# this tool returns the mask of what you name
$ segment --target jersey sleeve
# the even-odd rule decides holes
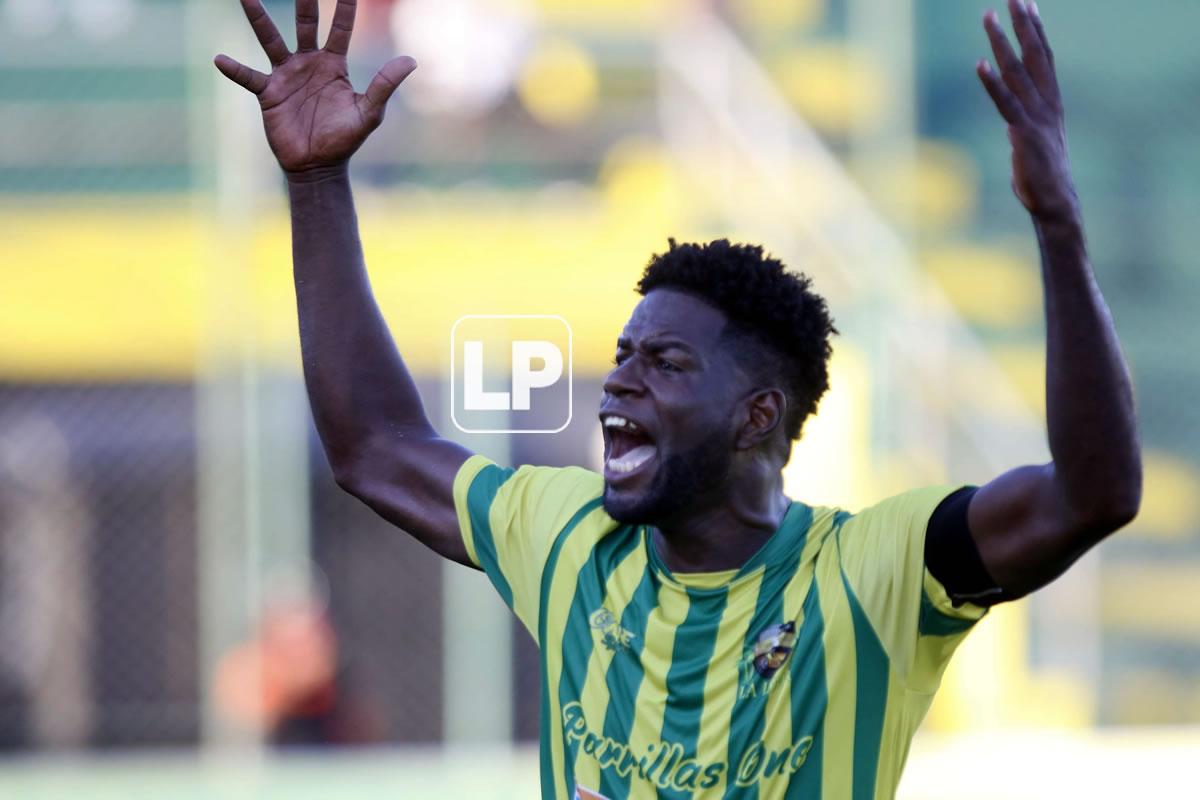
[[[936,690],[950,656],[988,609],[968,603],[955,606],[940,582],[927,570],[923,553],[928,521],[940,502],[959,487],[928,487],[896,495],[845,519],[837,533],[840,563],[845,582],[873,628],[890,661],[911,691],[930,692]]]
[[[602,495],[603,483],[601,476],[586,469],[525,466],[515,469],[501,467],[484,457],[476,455],[467,460],[456,475],[453,493],[461,534],[471,561],[483,570],[504,601],[536,638],[542,573],[550,551],[558,534],[584,507]]]

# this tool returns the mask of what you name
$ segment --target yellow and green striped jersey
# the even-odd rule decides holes
[[[925,527],[934,508],[954,487],[924,488],[898,495],[856,514],[792,501],[778,530],[743,568],[723,573],[673,574],[658,557],[647,527],[617,523],[602,507],[603,477],[580,468],[502,468],[477,455],[465,463],[455,480],[454,495],[466,549],[537,641],[542,655],[541,778],[544,798],[794,798],[862,800],[893,797],[914,731],[925,714],[950,655],[985,609],[969,605],[955,607],[923,564]]]

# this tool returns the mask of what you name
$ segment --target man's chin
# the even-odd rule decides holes
[[[606,484],[602,501],[605,512],[614,520],[623,524],[653,524],[651,504],[647,500],[644,493],[633,494],[632,492],[617,490]]]
[[[730,458],[722,458],[721,440],[713,439],[683,456],[677,455],[664,457],[651,474],[638,474],[635,479],[605,480],[603,502],[606,513],[613,519],[623,524],[664,526],[678,523],[683,517],[722,501],[726,494],[723,490],[730,470]]]

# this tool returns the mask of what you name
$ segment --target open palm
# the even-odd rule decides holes
[[[1030,213],[1040,219],[1074,219],[1078,214],[1078,201],[1071,172],[1066,139],[1063,103],[1052,51],[1036,3],[1031,0],[1007,0],[1021,52],[1019,57],[1004,32],[995,11],[988,11],[983,22],[996,59],[998,70],[982,59],[977,66],[977,73],[1005,122],[1012,147],[1012,184],[1014,192]]]
[[[242,7],[274,69],[268,76],[222,54],[213,61],[222,74],[259,97],[268,142],[283,169],[294,172],[335,164],[347,160],[383,121],[387,101],[417,65],[411,57],[399,57],[383,65],[363,95],[355,92],[348,78],[347,58],[356,12],[356,0],[339,0],[325,48],[317,48],[318,0],[296,0],[297,51],[291,53],[260,0],[241,0]]]

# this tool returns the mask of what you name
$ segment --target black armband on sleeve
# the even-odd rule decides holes
[[[927,527],[924,551],[925,564],[932,576],[940,582],[955,606],[968,602],[983,606],[988,606],[1009,599],[985,568],[977,546],[969,528],[967,509],[978,487],[968,486],[957,490],[944,498],[931,515]]]

